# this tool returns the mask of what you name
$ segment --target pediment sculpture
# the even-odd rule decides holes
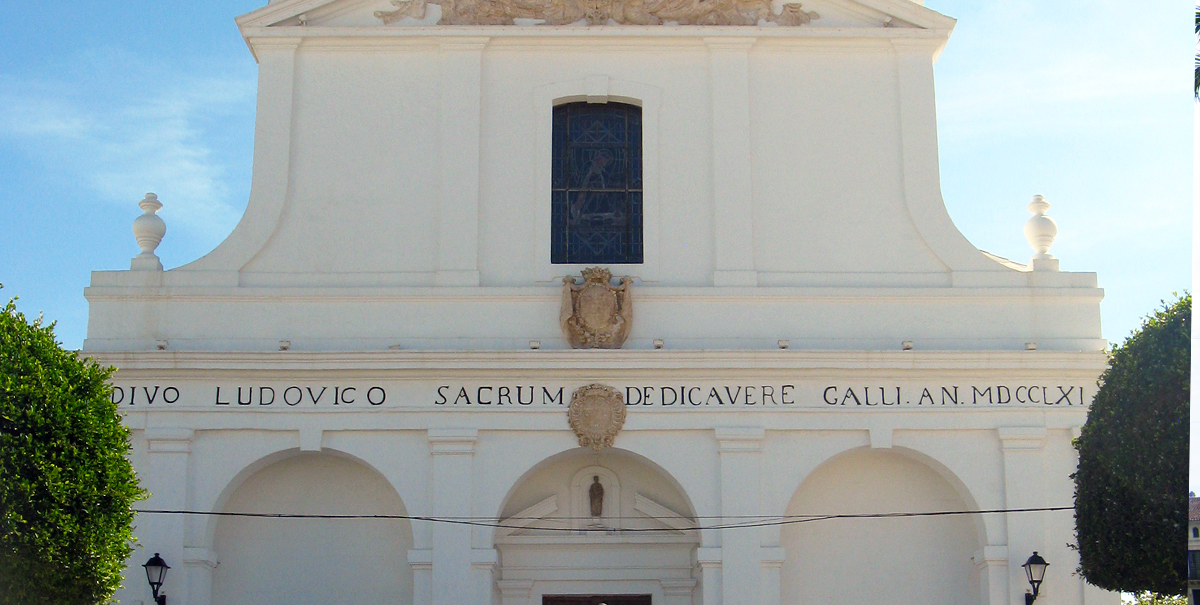
[[[426,15],[427,4],[438,4],[441,8],[440,25],[514,25],[516,19],[531,20],[546,25],[568,25],[584,22],[588,25],[655,25],[672,22],[681,25],[735,25],[748,26],[769,23],[785,26],[805,25],[820,17],[817,13],[803,10],[800,2],[784,3],[780,14],[775,14],[770,0],[390,0],[397,9],[390,11],[376,11],[373,15],[387,25],[407,18],[422,20]]]
[[[619,391],[611,387],[599,384],[591,384],[575,390],[568,408],[568,423],[577,436],[581,447],[589,447],[597,451],[612,446],[616,436],[623,426],[626,416],[626,411],[623,397]],[[596,507],[594,494],[589,492],[592,516],[600,516]],[[603,487],[600,491],[601,503],[603,498]]]
[[[572,348],[592,348],[619,349],[624,343],[632,326],[632,278],[622,277],[618,286],[611,285],[612,273],[606,269],[594,267],[583,270],[584,283],[578,284],[573,276],[564,277],[560,313],[560,326]]]

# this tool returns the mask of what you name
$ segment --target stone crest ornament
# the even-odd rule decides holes
[[[612,274],[606,269],[594,267],[582,270],[584,282],[578,285],[574,276],[564,277],[560,313],[560,324],[565,336],[573,348],[597,348],[614,349],[621,348],[627,337],[632,326],[632,278],[622,276],[619,286],[611,286]]]
[[[428,3],[440,5],[440,25],[514,25],[517,18],[545,25],[658,25],[668,23],[683,25],[733,25],[750,26],[771,23],[783,26],[802,26],[820,17],[817,13],[803,10],[799,2],[784,2],[780,14],[775,14],[771,0],[390,0],[395,10],[374,12],[374,16],[387,25],[407,18],[425,20]]]
[[[570,426],[578,437],[580,446],[589,447],[597,451],[612,446],[616,436],[623,426],[626,416],[626,411],[623,396],[614,388],[599,384],[590,384],[574,391],[568,410],[568,419]]]

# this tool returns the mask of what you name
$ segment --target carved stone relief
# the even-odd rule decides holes
[[[774,23],[785,26],[805,25],[820,17],[816,12],[804,11],[798,2],[785,3],[780,13],[775,15],[770,0],[390,0],[397,9],[390,11],[376,11],[373,15],[387,25],[406,18],[425,19],[427,3],[441,5],[441,25],[513,25],[516,19],[534,20],[546,25],[565,25],[585,22],[589,25],[655,25],[672,22],[682,25],[755,25],[762,23]]]
[[[601,348],[612,349],[621,348],[627,337],[632,326],[632,279],[628,277],[621,278],[620,285],[615,287],[611,285],[612,276],[610,271],[597,267],[583,269],[584,284],[577,284],[574,277],[564,277],[560,313],[560,325],[566,338],[573,348]]]
[[[616,389],[600,384],[591,384],[575,390],[568,408],[568,423],[578,437],[580,446],[589,447],[596,451],[612,446],[616,436],[623,426],[626,416],[626,412],[623,397]],[[600,492],[603,497],[603,487]]]

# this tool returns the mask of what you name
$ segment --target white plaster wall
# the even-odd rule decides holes
[[[438,198],[438,61],[426,51],[401,50],[385,53],[350,51],[298,52],[296,59],[288,200],[270,241],[245,268],[245,284],[284,284],[297,279],[295,274],[318,274],[304,281],[310,284],[354,283],[371,277],[353,274],[428,272],[436,269]],[[273,279],[259,273],[286,273]]]
[[[947,268],[930,252],[911,222],[904,202],[896,64],[890,48],[880,43],[833,53],[767,42],[757,47],[751,58],[751,94],[755,181],[755,258],[758,271],[772,273],[811,273],[834,272],[881,273],[943,273]],[[775,284],[798,283],[802,277],[779,276]]]
[[[440,81],[481,77],[478,210],[480,283],[492,286],[525,286],[537,281],[535,220],[538,200],[534,133],[550,115],[537,115],[532,101],[537,87],[601,76],[656,87],[663,95],[659,118],[658,205],[663,234],[658,248],[645,250],[660,266],[659,284],[711,286],[714,227],[713,209],[711,81],[725,76],[709,67],[709,50],[697,39],[675,40],[666,45],[595,40],[527,40],[495,40],[483,49],[482,73],[448,71],[435,46],[420,44],[371,50],[302,46],[296,55],[288,198],[271,239],[244,269],[243,283],[315,285],[371,283],[362,273],[427,274],[437,269],[441,163]],[[945,272],[908,220],[900,172],[896,62],[886,42],[832,52],[813,52],[776,41],[765,41],[750,49],[750,86],[739,94],[750,103],[752,163],[737,168],[755,173],[748,210],[754,214],[753,240],[738,243],[754,250],[756,270],[768,273],[816,273]],[[420,274],[386,279],[392,283],[422,283]],[[466,179],[475,172],[451,157]],[[801,278],[781,276],[776,284],[798,283]]]
[[[839,519],[796,524],[784,527],[782,544],[787,555],[781,570],[781,603],[895,603],[901,605],[932,603],[980,603],[979,575],[970,558],[979,546],[971,518],[964,516],[877,519]],[[967,509],[963,501],[941,477],[925,466],[893,453],[861,450],[842,455],[822,466],[802,484],[786,511],[789,516],[892,512],[926,512]]]
[[[219,563],[213,573],[212,603],[254,605],[304,603],[353,604],[366,603],[412,603],[413,579],[406,557],[414,542],[408,520],[358,519],[276,519],[241,517],[221,517],[218,522],[214,547]],[[405,507],[395,491],[381,475],[354,460],[323,454],[301,454],[271,465],[244,482],[226,503],[225,512],[282,512],[308,514],[406,515]]]

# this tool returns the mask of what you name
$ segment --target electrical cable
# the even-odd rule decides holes
[[[581,528],[539,527],[528,524],[512,524],[513,520],[528,520],[532,518],[507,518],[502,520],[489,517],[441,517],[387,514],[329,514],[232,512],[155,509],[132,510],[138,514],[171,514],[282,519],[369,520],[407,520],[506,529],[522,529],[542,531],[573,533],[583,532],[628,533],[677,531],[711,531],[778,526],[842,519],[866,519],[953,516],[983,514],[1049,512],[1073,510],[1074,506],[1060,506],[966,511],[896,512],[880,513],[854,513],[823,515],[756,516],[750,515],[697,517],[701,519],[746,519],[742,522],[708,525],[696,524],[691,527],[666,529],[658,528],[624,528],[590,527]],[[593,517],[555,517],[551,518],[537,518],[558,521],[589,519]],[[618,517],[626,519],[651,519],[663,521],[663,517],[644,516],[640,517]]]

